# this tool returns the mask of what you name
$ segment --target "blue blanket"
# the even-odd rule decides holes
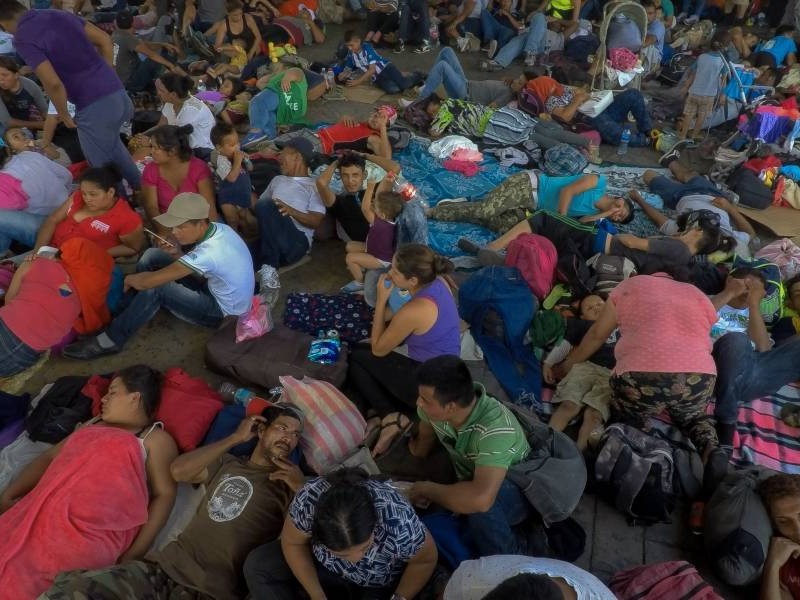
[[[394,159],[400,163],[404,177],[416,186],[419,194],[430,206],[434,206],[443,198],[465,197],[470,200],[479,199],[519,169],[515,167],[507,168],[500,166],[494,157],[487,157],[480,165],[482,170],[473,177],[467,177],[460,173],[445,169],[438,160],[427,153],[427,146],[422,140],[414,139],[407,148],[394,154]],[[455,245],[460,237],[466,237],[479,244],[486,244],[497,236],[489,230],[479,226],[463,223],[442,222],[431,220],[428,225],[429,233],[429,246],[438,253],[447,256],[461,256],[465,254]]]

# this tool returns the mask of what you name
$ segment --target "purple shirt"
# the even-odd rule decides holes
[[[16,49],[27,65],[35,70],[42,62],[49,61],[65,87],[68,98],[80,110],[96,101],[122,89],[123,85],[112,67],[108,65],[89,40],[84,30],[85,22],[77,16],[58,10],[30,10],[20,19],[14,39]]]
[[[433,326],[426,332],[422,334],[411,334],[406,340],[409,358],[421,362],[443,355],[460,355],[460,320],[455,300],[448,285],[442,280],[437,278],[429,285],[414,295],[414,299],[421,298],[426,298],[434,303],[437,307],[437,319]]]
[[[380,260],[386,262],[391,262],[395,249],[395,235],[396,227],[395,223],[390,222],[375,216],[373,222],[370,227],[366,240],[366,249],[367,253]]]

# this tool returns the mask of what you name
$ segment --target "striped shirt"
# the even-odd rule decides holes
[[[430,132],[434,135],[461,135],[473,138],[482,137],[489,121],[496,109],[467,101],[451,98],[442,102],[430,128]]]
[[[423,411],[418,408],[418,414],[421,420],[429,423],[433,428],[438,439],[449,453],[457,476],[460,481],[473,479],[475,467],[498,467],[506,469],[524,460],[530,449],[523,429],[509,409],[493,397],[487,395],[484,386],[475,382],[477,400],[467,421],[458,431],[445,421],[431,421]]]
[[[353,71],[366,72],[371,65],[375,65],[375,70],[373,76],[373,80],[380,74],[389,62],[389,61],[378,54],[371,44],[365,42],[361,44],[360,52],[348,52],[345,62],[345,67]]]

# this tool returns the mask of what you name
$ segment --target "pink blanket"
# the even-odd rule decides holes
[[[148,494],[143,453],[139,441],[130,433],[117,428],[101,426],[86,426],[71,435],[36,487],[20,501],[0,517],[0,567],[1,597],[19,600],[34,599],[49,588],[55,576],[62,571],[76,569],[93,569],[112,565],[130,545],[148,516]]]

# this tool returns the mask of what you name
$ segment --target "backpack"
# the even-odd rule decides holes
[[[683,78],[688,69],[694,65],[697,59],[693,51],[689,51],[673,54],[667,64],[663,65],[659,75],[656,79],[670,85],[677,85]]]
[[[89,378],[85,376],[66,376],[58,379],[39,401],[36,406],[25,420],[25,428],[32,441],[56,444],[60,442],[73,432],[78,424],[91,418],[92,414],[92,399],[80,393]]]
[[[768,329],[781,318],[785,297],[785,290],[782,283],[780,270],[777,265],[764,258],[755,258],[748,260],[736,255],[731,269],[732,273],[738,268],[746,267],[758,269],[765,275],[767,282],[765,288],[766,294],[760,304],[761,314]]]
[[[594,467],[594,483],[599,494],[609,500],[633,522],[648,524],[660,522],[670,522],[669,516],[675,505],[675,497],[673,481],[675,470],[672,448],[668,441],[649,435],[634,427],[624,424],[616,423],[608,426],[598,446],[598,453]]]
[[[518,93],[518,108],[523,111],[533,116],[538,118],[539,115],[546,112],[545,103],[533,91],[525,87]]]
[[[509,244],[505,260],[506,266],[516,267],[520,272],[535,296],[541,300],[545,299],[552,289],[556,266],[558,259],[556,248],[550,240],[537,234],[522,234],[516,238]]]
[[[567,240],[564,251],[559,256],[556,267],[556,280],[569,286],[573,299],[580,299],[592,293],[596,284],[596,278],[592,273],[586,261],[582,256],[571,240]]]
[[[773,192],[759,177],[756,173],[749,169],[740,166],[732,173],[728,179],[728,187],[739,196],[741,205],[756,209],[764,209],[770,206],[773,200]]]
[[[567,40],[564,45],[563,55],[566,59],[583,66],[588,65],[588,57],[595,54],[600,44],[599,38],[595,34],[591,33],[590,34],[576,37]]]
[[[587,261],[587,265],[595,271],[595,281],[594,292],[604,298],[620,283],[631,276],[636,274],[636,269],[634,264],[630,259],[620,256],[609,255],[598,253],[592,257]]]
[[[634,567],[618,573],[612,577],[609,587],[619,600],[723,600],[707,582],[702,578],[693,565],[685,561],[672,561]]]
[[[772,533],[772,526],[769,515],[757,491],[761,472],[757,468],[730,474],[721,482],[706,505],[704,521],[704,540],[707,554],[712,560],[712,566],[722,580],[732,585],[741,586],[753,583],[758,579],[766,559]]]

